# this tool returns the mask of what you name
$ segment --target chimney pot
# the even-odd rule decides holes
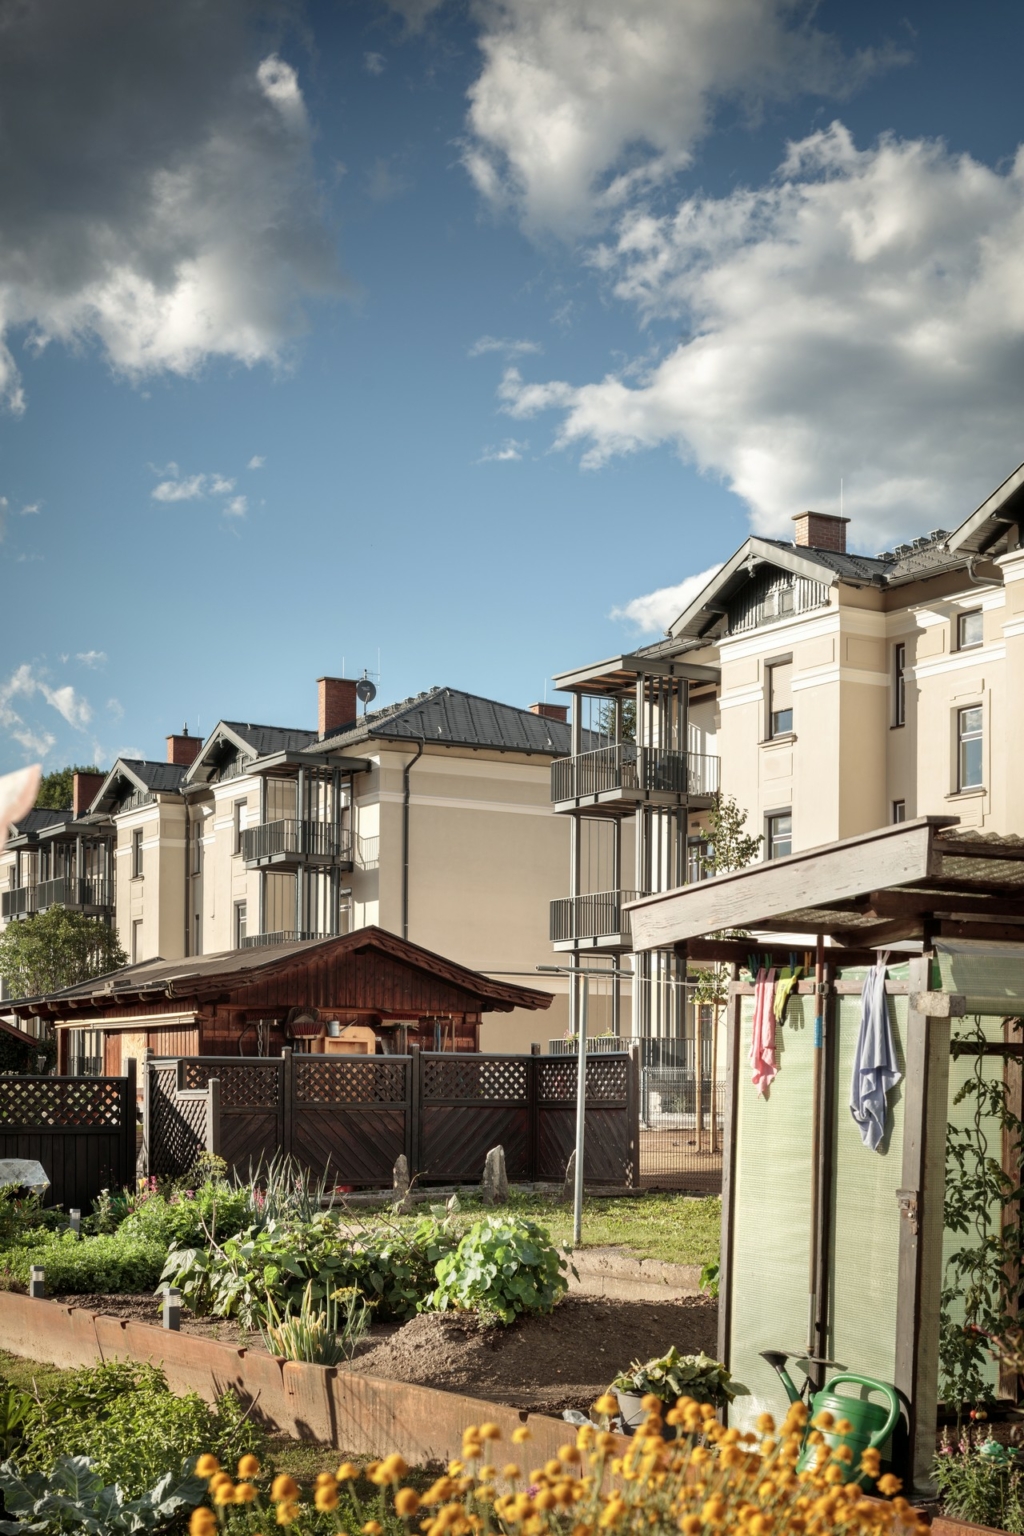
[[[191,737],[185,727],[182,734],[168,735],[166,739],[167,749],[167,762],[174,765],[186,767],[190,766],[201,750],[203,743],[200,737]]]
[[[76,819],[87,811],[89,805],[95,797],[106,776],[102,773],[75,771],[73,775],[72,788],[72,813]]]
[[[318,680],[318,735],[323,739],[355,725],[357,721],[358,702],[356,692],[356,680],[321,676]]]
[[[795,544],[799,547],[808,547],[838,553],[846,553],[846,526],[851,519],[831,514],[824,514],[809,510],[792,517],[795,524]]]
[[[538,702],[529,705],[529,712],[547,719],[554,720],[564,724],[568,721],[568,706]]]

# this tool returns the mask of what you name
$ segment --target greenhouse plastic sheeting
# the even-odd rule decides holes
[[[1017,945],[983,940],[939,941],[934,944],[943,990],[967,996],[967,1013],[1003,1014],[1013,1011],[1013,1003],[1019,1002],[1024,1012],[1024,944]]]

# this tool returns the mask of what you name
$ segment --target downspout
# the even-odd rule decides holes
[[[425,742],[423,738],[416,738],[418,742],[416,753],[405,766],[403,772],[403,861],[402,884],[402,938],[408,940],[409,904],[409,862],[410,840],[410,772],[424,752]]]

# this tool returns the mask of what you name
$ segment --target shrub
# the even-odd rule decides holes
[[[26,1288],[32,1264],[45,1267],[47,1292],[52,1295],[151,1291],[157,1284],[165,1258],[166,1246],[150,1238],[121,1233],[78,1239],[68,1229],[57,1232],[33,1234],[31,1240],[0,1252],[0,1285],[7,1289]]]
[[[229,1391],[212,1409],[193,1392],[180,1397],[171,1393],[161,1370],[149,1364],[112,1362],[70,1374],[40,1400],[16,1460],[22,1469],[49,1472],[64,1454],[88,1458],[96,1475],[105,1483],[116,1483],[129,1499],[142,1495],[165,1475],[181,1476],[189,1459],[209,1450],[226,1460],[263,1449],[263,1434],[245,1415],[237,1397]]]
[[[1017,1459],[993,1442],[986,1440],[976,1443],[975,1435],[969,1428],[954,1442],[945,1434],[934,1467],[934,1477],[945,1517],[971,1522],[1024,1536],[1024,1471]]]
[[[663,1357],[652,1359],[643,1364],[635,1360],[627,1371],[619,1374],[610,1385],[614,1389],[640,1397],[651,1395],[668,1404],[674,1404],[679,1397],[686,1396],[700,1403],[707,1403],[717,1408],[726,1407],[739,1395],[746,1395],[749,1391],[741,1383],[734,1381],[726,1367],[705,1354],[680,1355],[673,1345]]]
[[[194,1189],[166,1195],[145,1189],[130,1200],[128,1209],[119,1229],[123,1234],[160,1242],[165,1248],[187,1246],[206,1241],[208,1233],[217,1241],[237,1235],[251,1223],[252,1202],[250,1190],[208,1181]]]
[[[442,1311],[450,1307],[475,1311],[510,1325],[519,1314],[549,1314],[567,1290],[566,1263],[544,1229],[528,1219],[492,1216],[474,1224],[452,1252],[440,1259],[435,1268],[438,1285],[427,1300],[428,1307]]]
[[[15,1520],[0,1520],[0,1532],[14,1536],[27,1531],[42,1533],[87,1532],[91,1536],[109,1536],[165,1529],[176,1514],[195,1505],[204,1493],[204,1481],[193,1475],[179,1478],[169,1475],[136,1499],[127,1500],[119,1486],[107,1487],[85,1458],[60,1457],[49,1474],[31,1473],[22,1476],[10,1461],[0,1466],[0,1487],[6,1512],[20,1517]]]

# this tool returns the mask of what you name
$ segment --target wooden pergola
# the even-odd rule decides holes
[[[1024,839],[960,828],[955,817],[925,817],[636,901],[629,908],[635,949],[672,949],[688,962],[729,964],[719,1354],[746,1380],[759,1324],[747,1270],[771,1244],[772,1175],[795,1184],[783,1214],[802,1246],[800,1262],[782,1245],[765,1261],[755,1284],[763,1290],[764,1348],[793,1343],[772,1337],[771,1308],[806,1277],[806,1330],[800,1344],[819,1385],[825,1369],[812,1361],[835,1355],[850,1291],[845,1265],[862,1263],[862,1285],[878,1284],[876,1322],[846,1331],[843,1346],[886,1358],[906,1412],[903,1470],[918,1489],[927,1489],[934,1452],[938,1381],[938,1330],[943,1268],[943,1212],[952,1022],[968,1014],[988,1015],[989,1044],[957,1044],[957,1054],[1001,1056],[1011,1105],[1021,1114],[1021,1043],[1000,1016],[1024,1015]],[[894,1132],[886,1163],[861,1146],[842,1100],[857,1027],[864,966],[895,945],[889,965],[902,974],[886,982],[891,1019],[904,1062],[903,1080],[890,1100]],[[744,1048],[750,1036],[754,984],[739,975],[752,951],[767,965],[795,960],[807,969],[796,990],[795,1014],[780,1035],[782,1070],[763,1100],[746,1081]],[[869,1221],[862,1261],[851,1247],[844,1222]],[[970,957],[957,972],[951,951]],[[1019,1166],[1020,1148],[1003,1149]]]

